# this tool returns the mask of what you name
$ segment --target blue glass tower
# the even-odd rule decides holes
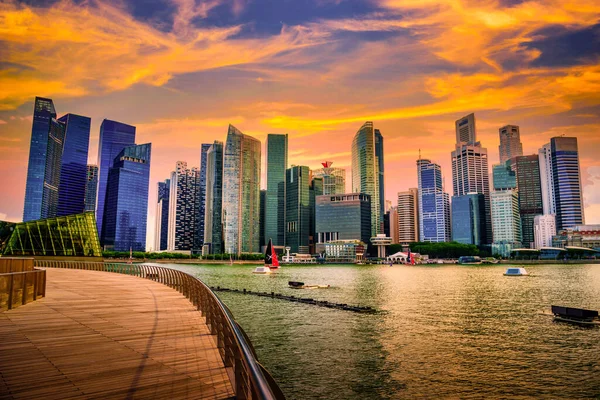
[[[103,236],[101,241],[106,248],[118,251],[129,251],[130,247],[133,251],[145,251],[150,164],[151,156],[151,143],[126,147],[114,158],[113,166],[109,169],[106,190],[106,198],[102,232]]]
[[[194,244],[192,251],[193,253],[197,254],[201,253],[205,240],[205,221],[206,199],[207,160],[207,153],[212,144],[202,144],[201,148],[200,169],[198,189],[199,192],[196,197],[198,209],[196,213]]]
[[[426,242],[443,242],[450,241],[451,233],[449,197],[447,193],[443,192],[443,185],[441,167],[437,164],[425,159],[417,160],[419,196],[418,195],[419,210],[420,240]]]
[[[556,212],[556,227],[557,231],[570,227],[584,224],[584,219],[582,195],[578,149],[577,138],[573,137],[553,137],[551,141],[552,171]]]
[[[35,101],[32,128],[28,166],[23,217],[23,221],[37,220],[42,218],[42,200],[44,183],[47,147],[51,121],[56,117],[56,112],[52,100],[46,98],[36,97]]]
[[[61,167],[61,163],[63,151],[63,145],[65,138],[65,125],[53,118],[50,123],[50,129],[47,144],[45,169],[44,174],[44,185],[42,195],[42,218],[51,218],[56,216],[57,212]]]
[[[96,208],[97,189],[98,183],[98,165],[87,165],[87,179],[85,197],[85,211],[95,212]]]
[[[155,242],[155,250],[159,251],[162,250],[166,250],[168,245],[168,230],[170,187],[170,179],[167,179],[163,182],[158,182],[157,211],[156,216],[157,222],[156,226],[157,226]]]
[[[112,166],[115,158],[124,148],[135,144],[135,139],[136,127],[118,122],[105,119],[102,123],[100,130],[98,156],[98,162],[99,162],[96,219],[101,240],[103,236],[102,231],[103,221],[103,217],[105,210],[105,203],[109,170]]]
[[[382,224],[383,222],[383,217],[385,213],[385,199],[384,176],[384,140],[381,134],[379,129],[374,129],[375,137],[375,155],[378,161],[379,194],[380,209],[379,213]]]
[[[266,242],[271,238],[274,246],[283,246],[285,241],[286,183],[285,185],[286,172],[288,161],[288,134],[268,134],[266,145],[266,178],[267,182],[264,211],[265,211],[264,231],[262,236]],[[261,246],[267,243],[261,242]]]
[[[461,196],[453,196],[452,201],[452,240],[460,243],[467,244],[481,245],[487,243],[485,224],[485,198],[483,194],[476,193],[473,193]]]
[[[85,198],[87,179],[87,164],[91,118],[72,114],[66,114],[57,121],[65,125],[65,132],[60,173],[60,183],[58,189],[58,202],[56,216],[62,216],[83,213],[85,206]]]

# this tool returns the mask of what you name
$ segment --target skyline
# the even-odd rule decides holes
[[[163,3],[172,5],[161,14],[159,1],[155,10],[125,5],[119,8],[93,2],[86,7],[62,1],[46,8],[25,8],[14,2],[0,4],[0,33],[6,45],[0,83],[4,89],[0,97],[0,172],[3,195],[0,201],[0,219],[21,220],[34,96],[51,97],[59,115],[71,113],[92,117],[88,163],[96,163],[100,123],[105,118],[137,126],[137,143],[153,143],[148,227],[153,226],[157,182],[167,178],[176,161],[187,161],[190,166],[199,166],[200,144],[224,141],[229,122],[262,142],[263,155],[267,133],[289,134],[289,165],[306,165],[315,170],[326,159],[350,172],[350,150],[353,134],[366,121],[372,121],[385,138],[386,199],[394,200],[399,192],[416,186],[418,152],[442,166],[446,192],[450,192],[450,153],[455,140],[454,121],[472,112],[476,114],[478,139],[488,151],[490,167],[498,162],[498,129],[506,125],[519,125],[524,155],[533,154],[554,135],[576,136],[579,142],[586,223],[600,223],[600,162],[593,157],[600,149],[600,67],[594,46],[600,7],[593,2],[579,2],[577,10],[558,0],[543,6],[529,0],[506,8],[507,3],[493,2],[466,10],[461,1],[445,7],[442,2],[404,2],[406,9],[392,2],[306,1],[305,10],[275,8],[273,14],[257,19],[257,3],[211,1],[203,10],[183,0]],[[89,30],[70,32],[74,18],[86,18]],[[451,27],[456,26],[478,31],[479,38]],[[260,187],[266,187],[264,157]],[[110,61],[119,68],[106,68]],[[44,65],[49,58],[57,63]]]

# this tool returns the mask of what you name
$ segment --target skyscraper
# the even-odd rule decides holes
[[[456,139],[456,145],[472,143],[476,142],[476,132],[475,117],[473,113],[472,113],[455,121]]]
[[[540,179],[543,207],[543,215],[552,214],[556,214],[556,210],[554,190],[553,168],[552,163],[551,144],[547,143],[539,149],[538,153],[540,173]]]
[[[556,231],[555,216],[551,214],[546,215],[536,215],[534,219],[534,228],[535,248],[539,249],[543,247],[548,247],[552,246],[552,237],[556,235]]]
[[[467,144],[463,143],[457,145],[451,155],[452,159],[453,196],[462,196],[471,193],[478,193],[483,194],[485,198],[486,232],[486,241],[491,244],[492,236],[492,230],[490,212],[490,198],[489,175],[487,150],[481,146],[479,142],[471,142]]]
[[[390,234],[389,238],[390,236],[392,239],[392,244],[398,244],[399,242],[399,224],[398,211],[397,207],[391,207],[388,212],[389,214]]]
[[[259,234],[260,232],[259,242],[261,245],[261,253],[262,251],[262,246],[265,242],[264,234],[265,232],[265,216],[266,194],[266,190],[260,190],[260,215],[259,219],[260,223]]]
[[[199,197],[200,171],[196,166],[188,170],[186,162],[178,161],[176,164],[176,170],[171,173],[169,196],[169,208],[167,249],[171,251],[190,251],[194,248]]]
[[[36,97],[34,107],[28,166],[25,196],[23,221],[38,220],[42,218],[42,199],[43,193],[48,139],[52,120],[56,118],[56,112],[52,100],[47,98]]]
[[[85,207],[84,211],[89,212],[87,211],[95,212],[96,208],[97,189],[98,183],[98,165],[87,165],[86,185],[85,198]]]
[[[451,235],[450,208],[449,195],[443,191],[441,167],[427,159],[419,159],[417,162],[418,175],[419,213],[420,240],[426,242],[445,242],[450,241]]]
[[[357,132],[353,139],[351,151],[352,153],[352,192],[363,193],[370,195],[372,211],[371,235],[375,236],[382,231],[382,219],[379,183],[380,181],[380,175],[379,159],[376,153],[375,133],[372,122],[367,121]]]
[[[345,182],[346,170],[343,168],[332,167],[333,161],[326,161],[322,163],[323,167],[312,171],[313,177],[323,178],[323,194],[342,194],[346,192]]]
[[[167,250],[168,245],[169,211],[170,189],[170,179],[167,179],[163,182],[158,182],[157,189],[157,204],[155,220],[155,239],[154,250],[157,251]]]
[[[87,181],[87,164],[90,132],[91,118],[72,114],[66,114],[58,120],[65,126],[65,135],[63,145],[60,174],[60,179],[58,189],[58,202],[56,216],[62,216],[82,213],[85,208],[85,200]]]
[[[207,153],[206,199],[205,216],[205,245],[208,244],[210,254],[223,254],[223,249],[222,201],[223,179],[223,143],[219,141],[215,141],[210,147]]]
[[[198,192],[197,195],[197,209],[195,215],[195,225],[194,244],[192,250],[193,254],[201,254],[202,248],[205,241],[205,218],[206,196],[206,183],[207,161],[207,153],[211,145],[212,144],[202,144],[201,148],[199,176],[198,177],[199,181],[197,187]]]
[[[512,190],[494,191],[491,194],[493,237],[492,251],[505,257],[509,256],[512,249],[521,247],[521,227],[519,211],[518,190],[510,189]]]
[[[514,166],[514,160],[511,159],[502,164],[495,165],[492,167],[493,183],[493,190],[504,190],[513,189],[517,188],[517,181],[516,174]]]
[[[65,125],[53,118],[50,123],[50,130],[47,143],[45,171],[44,172],[44,186],[42,194],[42,218],[51,218],[56,217],[58,205],[58,192],[60,181],[61,164],[63,149],[63,145],[65,138]]]
[[[103,217],[105,210],[105,203],[108,178],[108,171],[112,166],[116,156],[126,147],[135,145],[135,139],[136,127],[118,122],[104,119],[101,125],[100,132],[98,154],[99,169],[98,174],[98,181],[96,219],[101,240],[104,236],[102,232],[103,221]]]
[[[274,246],[283,246],[285,242],[285,234],[286,188],[285,184],[288,161],[288,134],[268,134],[266,145],[266,176],[267,184],[265,202],[265,212],[264,231],[263,236],[265,241],[272,240]],[[267,243],[260,243],[261,246]]]
[[[556,206],[556,227],[558,231],[578,225],[584,224],[584,216],[578,150],[577,138],[573,137],[552,137],[551,142],[552,172],[553,177],[555,208]]]
[[[106,248],[118,251],[145,251],[149,181],[151,156],[151,144],[147,144],[128,146],[121,150],[115,157],[112,167],[108,170],[106,186],[106,200],[102,231],[104,236],[102,240]]]
[[[286,219],[285,224],[286,228],[285,237],[285,245],[290,247],[292,253],[296,253],[309,254],[310,220],[310,172],[308,166],[294,166],[286,170]]]
[[[540,176],[539,159],[537,154],[526,156],[519,156],[515,158],[517,183],[519,198],[519,205],[522,230],[522,245],[528,248],[534,246],[535,239],[534,234],[534,218],[538,215],[543,214],[543,208]]]
[[[233,126],[229,125],[227,139],[224,154],[223,183],[223,219],[225,252],[239,254],[259,251],[260,247],[259,241],[260,235],[258,231],[260,227],[260,188],[261,144],[259,140],[244,134]]]
[[[324,194],[324,178],[316,176],[315,177],[313,173],[309,189],[310,203],[310,223],[309,250],[310,254],[314,254],[316,251],[317,234],[316,231],[316,197]]]
[[[503,164],[508,160],[514,157],[523,155],[523,151],[522,144],[520,140],[520,133],[519,126],[513,125],[507,125],[499,129],[499,134],[500,142],[499,149],[500,163]]]
[[[410,188],[408,191],[398,192],[398,205],[397,209],[398,217],[398,228],[399,232],[398,237],[399,243],[419,242],[419,213],[418,188]]]
[[[385,212],[387,211],[385,205],[384,175],[384,140],[381,134],[379,129],[375,129],[375,154],[377,159],[378,171],[379,198],[380,204],[380,209],[379,211],[382,219]]]
[[[464,196],[452,196],[452,240],[460,243],[467,244],[479,245],[487,243],[485,224],[485,199],[483,195],[478,193],[472,193]]]

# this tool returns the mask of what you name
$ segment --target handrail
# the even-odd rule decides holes
[[[0,273],[0,311],[5,310],[10,310],[19,306],[27,304],[30,301],[35,301],[40,297],[45,297],[46,281],[46,270],[35,269],[28,271],[24,271]],[[16,283],[15,285],[15,278],[19,278]]]
[[[120,273],[149,279],[166,285],[182,293],[204,316],[212,334],[216,336],[217,346],[222,359],[233,385],[236,399],[275,400],[285,400],[284,394],[266,369],[259,363],[252,345],[242,328],[235,320],[229,309],[205,283],[191,275],[175,269],[141,264],[127,264],[94,262],[35,260],[35,267],[81,269]]]

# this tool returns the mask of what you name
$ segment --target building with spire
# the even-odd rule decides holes
[[[346,170],[343,168],[332,167],[333,163],[332,161],[326,161],[321,164],[323,168],[316,169],[312,171],[313,178],[323,178],[323,195],[338,194],[342,194],[346,192]]]

